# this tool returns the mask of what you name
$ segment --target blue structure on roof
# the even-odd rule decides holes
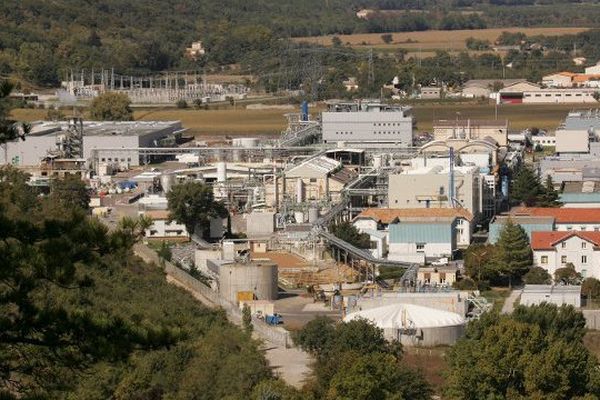
[[[455,243],[454,230],[456,223],[456,219],[447,221],[421,223],[419,222],[410,222],[404,221],[389,225],[389,243],[416,243],[420,242],[427,243]]]

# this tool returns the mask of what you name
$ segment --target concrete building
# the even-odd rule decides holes
[[[574,182],[564,182],[563,185],[562,191],[559,196],[559,201],[563,204],[562,208],[600,208],[600,181],[576,181]]]
[[[577,285],[557,285],[525,285],[520,297],[520,305],[530,306],[533,305],[538,305],[542,303],[548,303],[560,306],[564,304],[579,308],[581,307],[581,286]]]
[[[388,144],[394,144],[399,147],[409,147],[413,145],[412,135],[414,122],[410,107],[394,106],[376,102],[364,101],[360,102],[334,103],[328,104],[328,110],[322,113],[322,134],[324,143],[353,144],[376,146],[383,143]]]
[[[94,149],[120,149],[144,147],[157,147],[175,144],[175,137],[185,131],[179,121],[143,121],[109,122],[83,121],[83,129],[82,148],[83,158],[90,161]],[[0,151],[0,164],[12,164],[18,166],[35,166],[39,164],[41,159],[58,150],[58,142],[68,128],[67,122],[36,123],[26,140],[11,141],[1,146]],[[98,151],[98,162],[113,164],[121,166],[138,166],[142,161],[138,151],[134,150],[127,151],[120,150],[116,151]]]
[[[587,88],[527,88],[511,87],[500,90],[500,102],[504,103],[521,104],[579,104],[590,103],[594,104],[598,101],[593,97],[597,89]]]
[[[546,231],[559,231],[563,232],[568,231],[600,231],[600,213],[597,208],[554,208],[532,207],[514,207],[508,214],[497,216],[490,222],[489,229],[489,243],[496,243],[503,225],[510,219],[513,223],[521,225],[531,239],[533,232]]]
[[[175,240],[177,241],[182,240],[184,241],[189,239],[188,233],[184,224],[177,223],[176,221],[169,221],[169,211],[165,210],[152,210],[140,213],[152,220],[152,224],[145,232],[145,237],[148,239]]]
[[[457,218],[453,217],[435,217],[424,220],[420,218],[410,220],[405,218],[399,223],[392,223],[389,227],[389,252],[388,259],[403,261],[422,263],[428,259],[444,257],[452,257],[457,249]]]
[[[577,272],[581,274],[583,278],[592,277],[600,280],[600,270],[598,267],[600,263],[600,232],[596,231],[591,232],[587,231],[571,232],[548,231],[544,232],[532,232],[531,245],[534,256],[534,265],[546,269],[552,277],[557,269],[566,267],[568,264],[572,264]]]
[[[427,87],[421,87],[420,92],[420,98],[423,99],[441,99],[442,95],[442,89],[439,87],[431,87],[425,86]]]
[[[433,132],[434,140],[457,139],[466,139],[471,141],[478,140],[483,140],[489,137],[500,146],[506,146],[508,143],[509,120],[487,120],[465,119],[457,119],[455,120],[437,120],[433,122]]]
[[[438,266],[434,267],[420,267],[417,274],[417,284],[420,286],[444,286],[451,287],[458,278],[458,269],[454,266]]]
[[[285,170],[282,177],[271,180],[265,187],[266,203],[274,206],[280,204],[285,200],[298,204],[329,199],[334,202],[339,201],[343,187],[358,177],[355,172],[343,166],[341,162],[324,156],[319,156],[314,158],[310,158]]]
[[[500,79],[496,80],[492,79],[479,79],[475,80],[470,80],[465,83],[462,90],[462,96],[469,98],[475,98],[482,97],[489,98],[493,91],[494,86],[497,85],[501,87],[505,87],[510,86],[514,84],[522,82],[526,82],[526,79]]]
[[[397,174],[389,174],[388,205],[393,208],[440,208],[447,207],[449,203],[449,169],[437,166],[411,170],[407,170]],[[484,199],[483,180],[480,176],[479,168],[474,166],[454,167],[454,202],[474,215],[476,221],[480,216],[483,206]]]

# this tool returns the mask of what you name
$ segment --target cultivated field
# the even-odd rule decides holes
[[[489,40],[492,44],[504,31],[511,32],[522,32],[529,36],[534,35],[559,36],[566,34],[575,34],[589,29],[587,28],[574,27],[560,28],[523,28],[514,27],[510,28],[499,28],[475,30],[465,30],[443,31],[434,30],[415,32],[400,32],[392,34],[393,42],[386,45],[381,38],[382,33],[343,35],[337,35],[344,44],[354,47],[374,47],[387,49],[400,48],[411,50],[465,50],[465,40],[471,37],[483,40]],[[331,46],[333,35],[295,38],[294,41],[320,44],[326,46]]]
[[[208,110],[182,109],[169,108],[157,110],[136,110],[134,114],[136,119],[147,120],[181,120],[184,126],[190,134],[200,137],[243,136],[253,136],[257,135],[275,137],[286,128],[286,120],[284,114],[291,110],[271,109],[257,110],[237,109]],[[569,111],[578,108],[589,108],[572,105],[502,105],[498,107],[498,119],[509,119],[511,130],[519,130],[534,126],[553,131],[564,118]],[[413,105],[419,132],[431,131],[433,119],[455,119],[460,112],[460,118],[483,119],[494,119],[494,104],[460,103],[417,103]],[[47,110],[29,109],[19,109],[12,112],[12,116],[16,119],[26,121],[44,120]],[[63,111],[67,116],[69,111]]]

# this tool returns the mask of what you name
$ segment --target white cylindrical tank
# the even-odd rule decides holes
[[[302,203],[304,200],[304,184],[302,180],[303,179],[298,178],[296,182],[296,199],[298,203]]]
[[[304,223],[305,221],[305,215],[303,212],[299,211],[295,211],[294,214],[294,218],[296,221],[296,223]]]
[[[384,330],[384,336],[391,340],[398,340],[405,346],[421,346],[430,347],[442,345],[452,345],[464,334],[465,319],[460,315],[455,313],[407,303],[396,303],[393,304],[350,313],[344,318],[345,322],[361,318],[371,321],[378,327]]]
[[[319,211],[318,207],[310,207],[308,211],[308,222],[312,224],[316,223],[319,217]]]
[[[165,173],[160,176],[160,182],[162,189],[165,194],[169,192],[175,182],[175,176],[169,173]]]
[[[217,163],[217,182],[226,182],[227,178],[227,163],[222,161]]]
[[[382,160],[383,156],[378,154],[373,156],[373,167],[377,169],[382,167]]]

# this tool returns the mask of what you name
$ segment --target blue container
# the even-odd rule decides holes
[[[301,104],[301,121],[308,121],[308,115],[309,117],[308,110],[308,103],[307,101],[303,101]]]

